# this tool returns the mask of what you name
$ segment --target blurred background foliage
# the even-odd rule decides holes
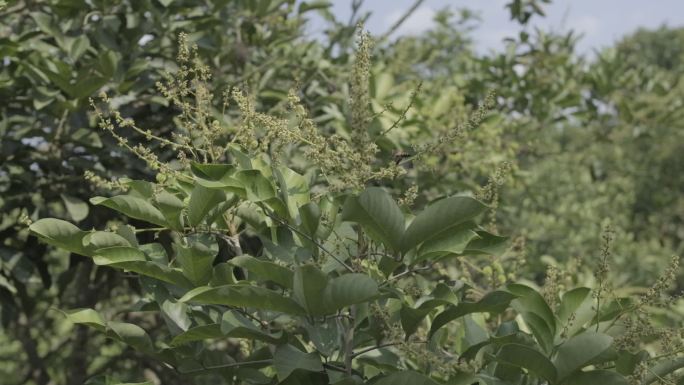
[[[72,328],[54,308],[92,307],[96,303],[116,309],[138,290],[137,283],[109,269],[96,267],[85,258],[53,250],[29,236],[19,217],[56,217],[75,222],[82,228],[102,228],[117,220],[113,213],[84,203],[99,189],[84,181],[85,170],[107,180],[123,177],[148,180],[152,174],[143,163],[118,147],[112,138],[98,129],[88,99],[103,90],[114,96],[112,104],[155,135],[166,136],[182,128],[176,109],[159,96],[154,84],[175,68],[177,34],[185,31],[212,72],[216,95],[216,119],[228,119],[221,114],[220,92],[237,86],[248,93],[262,112],[283,110],[289,89],[296,87],[315,122],[324,132],[348,136],[349,77],[356,25],[366,19],[357,0],[350,2],[355,11],[349,20],[337,20],[326,1],[262,0],[106,0],[27,0],[8,2],[0,12],[0,313],[0,374],[5,384],[80,384],[99,374],[151,370],[165,384],[175,383],[163,367],[84,328]],[[541,281],[547,266],[581,262],[585,272],[593,270],[598,254],[601,228],[609,223],[616,231],[614,278],[617,286],[629,291],[654,279],[674,254],[684,250],[684,84],[684,30],[676,29],[640,30],[590,59],[577,53],[575,33],[558,34],[522,29],[531,17],[543,17],[543,1],[513,1],[508,5],[512,17],[522,25],[519,34],[509,37],[505,51],[478,54],[470,37],[479,20],[470,11],[453,9],[437,13],[435,28],[415,36],[379,36],[375,44],[371,78],[372,132],[389,131],[388,140],[378,143],[386,156],[411,157],[422,151],[414,145],[439,137],[458,138],[454,143],[434,143],[437,150],[404,164],[418,181],[414,187],[395,181],[397,198],[413,187],[418,189],[418,202],[425,202],[443,193],[461,190],[479,191],[499,208],[490,223],[501,233],[525,239],[527,262],[521,274]],[[481,124],[468,124],[469,117],[488,96],[494,102]],[[316,12],[328,25],[321,36],[307,35],[306,24]],[[592,281],[592,274],[579,274],[577,281]],[[130,142],[146,140],[128,132]]]

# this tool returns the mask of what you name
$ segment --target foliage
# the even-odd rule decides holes
[[[349,22],[337,21],[326,2],[262,1],[118,1],[17,1],[0,10],[0,136],[0,227],[1,375],[9,383],[108,383],[149,380],[166,384],[215,382],[280,383],[494,383],[649,383],[677,378],[681,364],[680,306],[669,284],[676,279],[678,260],[665,257],[682,251],[681,93],[678,45],[664,43],[681,36],[678,30],[641,31],[589,60],[576,53],[574,34],[531,33],[523,27],[504,52],[475,53],[469,34],[478,21],[468,10],[438,12],[434,28],[419,35],[376,41],[355,33],[366,16],[357,0]],[[524,25],[543,14],[542,1],[511,1],[511,18]],[[316,10],[329,23],[316,41],[305,34],[306,19]],[[496,233],[511,235],[508,247]],[[609,224],[602,243],[596,235]],[[100,90],[105,98],[88,100]]]
[[[0,104],[0,192],[0,234],[2,325],[12,343],[1,354],[9,358],[0,370],[9,383],[60,381],[82,384],[87,374],[116,364],[103,359],[91,366],[89,356],[102,356],[103,341],[82,329],[74,338],[68,333],[54,339],[53,327],[65,327],[50,307],[68,308],[106,302],[112,306],[137,288],[127,286],[121,275],[98,268],[80,256],[47,249],[28,234],[20,219],[25,216],[62,218],[75,221],[87,228],[102,228],[116,217],[108,210],[89,207],[86,200],[115,177],[150,178],[154,174],[125,151],[118,150],[114,139],[95,130],[97,116],[90,110],[88,98],[101,89],[115,93],[113,105],[148,128],[154,136],[167,136],[183,123],[175,120],[175,108],[152,89],[167,71],[175,71],[176,39],[179,31],[191,32],[190,39],[198,43],[198,54],[210,63],[217,85],[242,85],[268,109],[287,99],[287,91],[298,78],[307,95],[319,95],[333,73],[317,46],[301,40],[306,15],[317,8],[316,4],[300,5],[290,1],[216,1],[210,4],[200,1],[120,1],[15,1],[0,12]],[[147,135],[128,130],[120,135],[132,142],[144,141]],[[165,161],[170,156],[167,149],[157,146],[153,149]],[[97,184],[82,183],[85,172]],[[110,349],[104,355],[119,355]]]
[[[236,127],[204,126],[203,104],[211,99],[203,64],[195,61],[191,67],[182,66],[173,89],[162,87],[168,98],[193,92],[196,104],[184,103],[182,115],[195,124],[169,144],[181,160],[179,169],[163,163],[148,149],[118,141],[158,171],[157,183],[136,180],[120,181],[124,194],[90,198],[91,204],[109,208],[147,225],[125,225],[109,231],[85,231],[59,219],[41,219],[30,225],[30,231],[44,242],[93,259],[95,264],[133,273],[140,278],[141,296],[131,308],[139,317],[118,317],[102,309],[78,308],[64,311],[68,320],[90,327],[161,362],[180,377],[200,382],[255,383],[394,383],[400,379],[414,383],[528,383],[569,384],[591,382],[627,384],[629,379],[647,384],[657,380],[646,375],[648,366],[666,365],[658,376],[667,376],[681,365],[666,363],[678,353],[677,347],[655,358],[642,348],[649,338],[660,333],[652,323],[649,308],[658,304],[675,275],[678,259],[649,292],[637,298],[607,297],[607,273],[612,235],[606,235],[597,290],[581,287],[562,292],[550,274],[544,293],[528,285],[508,282],[505,276],[491,282],[491,290],[463,281],[464,271],[442,272],[453,258],[466,261],[480,254],[500,256],[506,249],[506,238],[490,233],[475,221],[489,206],[468,195],[456,195],[432,201],[419,211],[402,210],[385,188],[371,186],[359,192],[357,182],[397,178],[400,174],[373,175],[371,167],[379,161],[369,159],[369,171],[343,167],[347,157],[366,152],[375,158],[366,118],[368,104],[351,101],[350,138],[340,138],[332,157],[319,164],[313,155],[304,175],[289,167],[281,155],[284,137],[291,150],[315,155],[320,135],[291,95],[291,120],[254,111],[241,93],[233,93],[240,115]],[[117,137],[117,128],[137,127],[113,110],[108,115],[95,105],[103,127]],[[368,42],[362,33],[352,76],[363,79],[369,68]],[[168,243],[139,241],[138,233],[168,234]],[[180,61],[190,55],[181,36]],[[362,99],[366,85],[359,83],[356,95]],[[334,180],[344,181],[347,191],[339,191]],[[329,191],[312,197],[311,190]],[[228,131],[230,142],[220,137]]]

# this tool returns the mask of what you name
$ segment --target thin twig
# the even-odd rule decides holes
[[[354,269],[336,256],[322,245],[310,236],[296,228],[277,216],[270,212],[267,208],[262,205],[260,206],[268,217],[287,227],[291,230],[304,237],[315,245],[321,250],[327,254],[344,267],[350,272],[354,273]]]
[[[399,123],[405,120],[407,114],[414,104],[418,94],[420,91],[422,86],[422,82],[419,82],[415,89],[412,92],[410,97],[409,102],[405,109],[403,110],[398,119],[395,120],[392,125],[380,134],[380,136],[384,136],[399,125]]]
[[[177,372],[181,374],[188,374],[199,373],[205,371],[236,367],[241,366],[249,365],[266,364],[270,364],[274,361],[271,359],[264,359],[266,360],[245,361],[241,362],[237,362],[226,364],[207,366],[202,365],[202,369],[195,369],[188,371],[182,372],[176,369]]]
[[[390,28],[390,29],[379,38],[378,41],[386,40],[390,36],[410,17],[425,0],[417,0],[404,14],[404,15],[397,20]]]
[[[394,276],[390,277],[382,283],[381,284],[380,286],[383,286],[387,284],[391,281],[398,279],[409,274],[411,274],[420,271],[427,270],[433,267],[431,263],[430,265],[418,268],[412,269],[407,270]]]

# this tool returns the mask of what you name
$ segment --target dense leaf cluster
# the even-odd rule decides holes
[[[574,34],[532,33],[526,29],[509,38],[505,52],[474,53],[468,32],[477,24],[470,11],[441,11],[432,30],[394,40],[388,35],[353,52],[358,22],[366,19],[357,1],[350,21],[338,21],[327,2],[282,0],[236,1],[135,1],[29,0],[0,5],[0,375],[9,384],[115,383],[148,379],[165,383],[384,383],[516,384],[649,383],[676,376],[681,363],[681,310],[668,287],[677,274],[676,258],[665,271],[669,255],[682,252],[684,199],[681,61],[681,30],[640,31],[590,60],[576,53]],[[89,98],[100,90],[108,94],[109,109],[145,129],[131,129],[127,120],[113,120],[111,133],[97,129],[101,111],[91,109]],[[542,15],[544,0],[515,0],[506,6],[521,26]],[[194,92],[192,66],[201,62],[209,83],[199,94],[168,94],[182,72]],[[204,148],[210,141],[216,160],[190,163],[169,144],[182,138],[187,149]],[[139,144],[167,168],[157,173],[120,143]],[[196,47],[191,60],[180,60],[176,40],[181,32]],[[325,18],[325,30],[314,38],[305,29],[314,12]],[[600,249],[600,228],[612,226],[617,241]],[[191,131],[206,122],[212,138]]]

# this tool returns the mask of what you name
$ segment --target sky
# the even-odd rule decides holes
[[[533,18],[532,28],[539,27],[545,30],[566,31],[571,29],[584,34],[578,45],[579,51],[586,54],[610,45],[621,37],[642,27],[649,28],[656,28],[664,24],[673,27],[684,26],[684,0],[555,0],[545,6],[546,18]],[[482,21],[478,28],[473,34],[476,49],[481,52],[492,50],[500,50],[503,46],[502,39],[507,36],[513,36],[520,27],[509,19],[508,9],[503,6],[510,0],[426,0],[400,28],[396,34],[415,34],[429,28],[433,23],[432,18],[436,11],[448,6],[454,8],[467,8],[479,13]],[[413,4],[414,0],[365,0],[363,9],[372,13],[366,27],[372,34],[383,34]],[[352,0],[332,0],[334,13],[344,21],[349,17]],[[316,20],[311,27],[316,29]]]

